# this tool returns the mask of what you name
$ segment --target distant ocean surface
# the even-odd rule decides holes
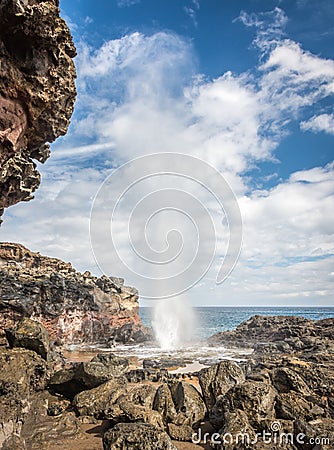
[[[257,314],[262,315],[276,316],[280,315],[291,316],[301,316],[309,319],[316,320],[334,317],[334,307],[245,307],[196,307],[195,310],[197,318],[197,324],[195,332],[196,337],[200,339],[204,339],[218,332],[236,328],[242,322]],[[153,307],[140,307],[140,315],[144,324],[151,327],[151,320]]]

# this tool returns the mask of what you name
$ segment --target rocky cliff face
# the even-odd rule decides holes
[[[1,0],[0,5],[0,173],[0,217],[6,207],[32,198],[32,194],[40,184],[40,175],[33,160],[44,163],[49,156],[49,143],[54,141],[57,137],[66,133],[73,110],[76,93],[75,86],[75,69],[72,59],[76,53],[69,30],[66,24],[59,16],[58,0]]]
[[[88,344],[99,343],[144,341],[148,338],[149,332],[142,324],[139,316],[138,293],[136,289],[123,286],[123,280],[103,276],[99,278],[92,276],[89,272],[79,273],[70,264],[55,258],[50,258],[31,252],[22,245],[7,243],[0,243],[0,329],[8,328],[24,317],[34,318],[40,322],[48,329],[53,341],[62,345],[83,343]]]

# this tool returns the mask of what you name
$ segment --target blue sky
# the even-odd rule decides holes
[[[89,219],[93,198],[100,185],[112,169],[133,158],[157,151],[177,151],[198,157],[211,164],[224,175],[238,198],[244,224],[244,242],[239,261],[230,278],[221,286],[214,283],[217,265],[190,291],[191,303],[198,305],[284,305],[333,306],[334,260],[334,118],[333,105],[334,83],[334,11],[330,0],[250,0],[246,1],[208,0],[61,0],[61,13],[70,26],[78,52],[76,60],[78,96],[74,115],[68,134],[52,145],[52,157],[44,166],[40,166],[43,181],[34,201],[12,207],[7,211],[2,229],[2,239],[21,242],[33,250],[72,261],[79,270],[97,271],[89,243]]]
[[[218,77],[228,71],[238,74],[248,71],[254,72],[259,60],[259,51],[253,41],[256,36],[256,27],[245,26],[240,17],[242,11],[251,14],[258,14],[262,20],[270,22],[270,12],[279,7],[285,12],[287,21],[282,29],[282,38],[288,38],[300,43],[303,48],[323,58],[334,58],[334,12],[330,0],[320,0],[316,2],[309,0],[257,0],[239,1],[215,0],[205,1],[190,0],[186,1],[174,0],[120,0],[100,2],[97,9],[91,0],[78,0],[70,1],[62,0],[61,5],[64,16],[76,24],[72,29],[75,41],[79,43],[83,40],[94,48],[98,48],[106,41],[119,38],[137,31],[149,35],[162,31],[175,33],[187,40],[191,47],[193,62],[192,70],[210,79]],[[333,160],[333,134],[302,132],[296,124],[291,124],[288,130],[290,134],[281,142],[275,152],[275,156],[280,163],[275,163],[274,169],[280,177],[287,178],[293,171],[311,168],[318,164],[325,165]],[[315,108],[332,111],[332,98],[324,98]],[[270,174],[274,164],[258,162],[258,166],[264,175]],[[251,175],[256,177],[256,172],[251,171]]]

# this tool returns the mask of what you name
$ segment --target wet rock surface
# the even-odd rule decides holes
[[[0,4],[0,161],[1,168],[0,179],[0,217],[6,207],[32,199],[32,194],[40,185],[40,176],[34,160],[44,163],[50,155],[48,143],[52,142],[58,137],[66,133],[73,110],[76,93],[75,86],[75,68],[72,60],[76,53],[69,30],[64,20],[59,17],[58,0],[38,0],[21,1],[15,0],[2,0]]]
[[[123,280],[103,276],[99,278],[91,276],[89,272],[81,273],[76,271],[71,265],[58,259],[45,257],[37,253],[31,252],[20,244],[0,243],[0,329],[11,328],[20,320],[25,317],[32,318],[42,323],[49,332],[51,341],[59,345],[74,344],[85,344],[103,343],[108,345],[114,342],[140,342],[151,338],[150,331],[142,325],[139,315],[138,293],[136,289],[124,286]]]

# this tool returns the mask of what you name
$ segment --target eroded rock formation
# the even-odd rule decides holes
[[[70,263],[66,263],[58,259],[45,257],[37,253],[31,252],[22,245],[7,243],[0,243],[0,329],[9,328],[24,317],[29,317],[39,321],[48,329],[53,342],[60,345],[86,343],[137,342],[146,340],[150,332],[142,325],[139,315],[138,293],[136,289],[123,286],[123,280],[103,276],[99,278],[91,276],[89,272],[81,273],[76,271]]]
[[[40,184],[40,175],[33,160],[44,163],[49,156],[49,143],[53,142],[57,137],[66,133],[73,110],[76,93],[75,86],[75,69],[72,58],[77,54],[67,25],[59,16],[58,0],[1,0],[0,5],[0,173],[0,217],[7,206],[32,199],[32,194]]]

